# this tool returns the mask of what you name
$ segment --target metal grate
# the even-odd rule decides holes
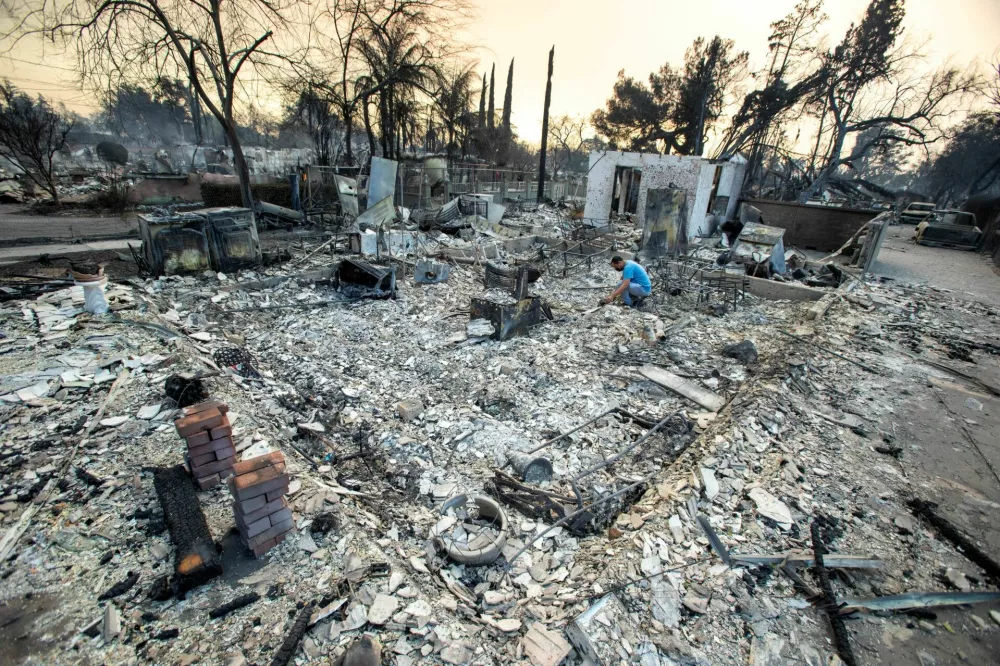
[[[458,207],[459,211],[463,216],[476,215],[484,218],[488,217],[488,208],[489,202],[485,199],[481,197],[467,195],[463,195],[458,198]]]
[[[504,268],[491,263],[486,263],[484,274],[484,286],[488,289],[497,289],[510,293],[516,300],[522,300],[527,296],[528,280],[528,270],[526,266],[521,266],[517,268]]]

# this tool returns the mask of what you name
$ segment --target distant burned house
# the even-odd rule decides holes
[[[718,160],[694,156],[667,155],[611,151],[595,151],[590,156],[587,196],[584,217],[588,223],[598,226],[605,223],[613,214],[635,214],[638,223],[644,227],[643,242],[657,255],[683,250],[690,238],[714,232],[720,223],[734,215],[741,190],[746,162],[740,155]]]

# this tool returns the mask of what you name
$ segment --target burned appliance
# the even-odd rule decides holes
[[[538,269],[524,265],[513,268],[498,265],[489,261],[484,268],[484,285],[487,290],[495,290],[504,292],[509,295],[509,299],[498,300],[490,298],[473,298],[470,313],[470,320],[484,319],[492,323],[494,332],[491,337],[497,340],[502,340],[519,335],[526,335],[530,328],[553,318],[550,308],[542,302],[541,298],[528,294],[529,284],[538,280],[541,274]]]
[[[782,274],[786,272],[785,253],[783,241],[784,229],[751,222],[745,222],[732,248],[731,260],[748,266],[748,273],[760,277],[768,277],[772,274]]]
[[[167,216],[139,215],[139,224],[144,256],[154,276],[199,272],[210,269],[210,256],[209,243],[205,217],[192,213],[180,213]]]
[[[540,273],[535,269],[529,269],[523,265],[516,268],[507,268],[487,261],[484,272],[484,285],[486,289],[498,289],[512,295],[515,300],[522,300],[528,296],[528,284],[538,279]],[[535,274],[534,280],[530,279],[529,270],[533,270]]]
[[[209,246],[213,268],[218,271],[229,272],[260,265],[262,257],[260,244],[253,211],[245,208],[231,207],[203,209],[195,212],[207,218],[207,228],[210,242]]]
[[[447,281],[450,274],[451,265],[446,263],[441,263],[426,259],[422,259],[416,263],[414,270],[414,279],[415,283],[428,284],[440,283]]]
[[[394,298],[396,294],[395,269],[378,267],[359,260],[351,259],[345,259],[339,265],[334,275],[335,282],[342,294],[349,298],[364,298],[381,299]]]
[[[505,304],[482,298],[471,298],[470,320],[484,319],[489,321],[493,324],[494,332],[491,337],[496,340],[504,340],[515,336],[526,335],[530,328],[553,319],[551,308],[542,302],[540,296],[531,296],[510,304]]]
[[[260,265],[261,252],[253,211],[244,208],[228,207],[165,215],[139,215],[139,222],[144,258],[154,276],[201,272],[209,269],[225,272]]]

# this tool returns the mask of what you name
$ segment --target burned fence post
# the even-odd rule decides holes
[[[857,662],[851,647],[848,630],[840,613],[840,609],[829,577],[829,573],[824,564],[823,555],[828,552],[826,546],[823,533],[828,526],[827,519],[822,516],[816,516],[810,527],[816,572],[820,582],[821,592],[820,607],[827,613],[834,635],[834,641],[838,655],[847,666],[856,666]]]

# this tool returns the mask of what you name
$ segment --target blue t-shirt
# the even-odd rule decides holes
[[[646,289],[651,289],[651,284],[647,273],[641,266],[632,260],[627,260],[623,270],[623,280],[630,280],[631,284],[637,285]]]

